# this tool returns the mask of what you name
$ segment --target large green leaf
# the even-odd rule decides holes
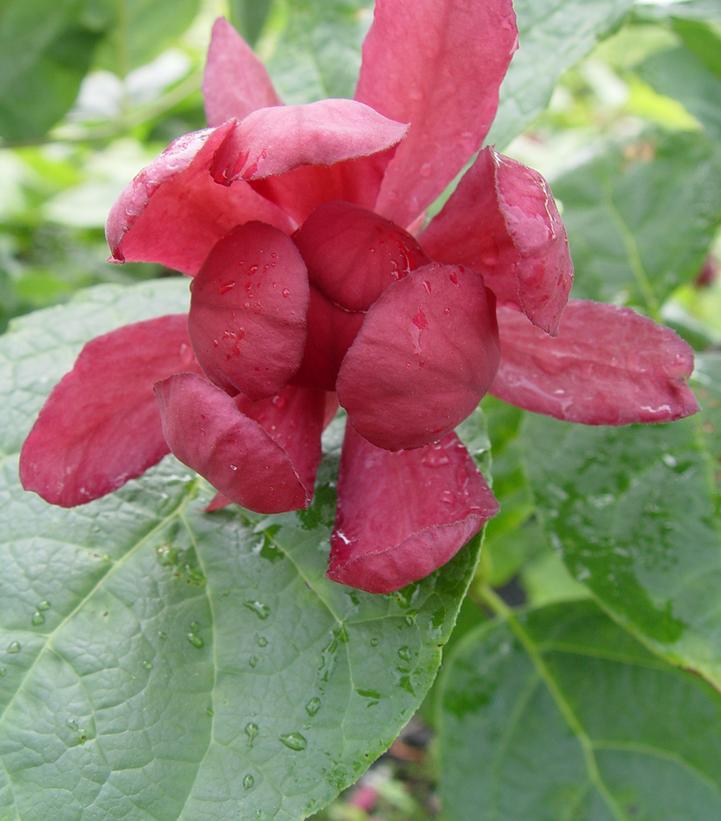
[[[361,594],[324,579],[334,502],[333,487],[336,445],[324,463],[315,505],[309,511],[277,517],[248,516],[235,507],[211,516],[203,512],[211,489],[171,458],[118,493],[71,511],[52,508],[17,486],[17,450],[44,397],[87,339],[122,323],[180,310],[187,302],[187,282],[174,278],[124,289],[109,285],[90,290],[69,305],[23,317],[0,341],[0,394],[3,404],[0,569],[0,818],[72,821],[81,817],[143,819],[299,819],[319,808],[357,777],[385,749],[418,706],[431,683],[477,559],[477,541],[440,572],[392,597]]]
[[[10,141],[39,138],[65,114],[75,100],[82,79],[92,59],[98,35],[76,21],[81,0],[60,0],[50,3],[39,0],[6,0],[0,7],[0,137]]]
[[[698,359],[695,388],[704,411],[694,418],[668,425],[618,428],[577,426],[529,415],[523,431],[529,477],[549,536],[574,577],[590,589],[600,603],[651,647],[673,663],[696,670],[721,687],[721,615],[718,592],[721,581],[721,503],[719,463],[721,456],[721,355],[709,354]]]
[[[503,147],[526,128],[547,106],[556,83],[562,74],[582,59],[598,41],[609,34],[620,24],[633,4],[632,0],[535,0],[515,0],[514,4],[519,26],[519,50],[516,54],[501,89],[499,110],[487,141]]]
[[[373,0],[275,0],[265,34],[260,43],[260,50],[282,97],[287,103],[301,103],[329,97],[352,97],[360,66],[360,50],[363,39],[372,19]]]
[[[701,680],[662,663],[600,613],[591,602],[546,607],[513,619],[512,625],[495,621],[466,636],[451,656],[441,681],[440,752],[443,807],[450,821],[537,819],[685,819],[721,818],[721,696]]]
[[[642,306],[654,315],[672,290],[698,273],[721,220],[721,156],[718,149],[700,133],[679,133],[665,136],[652,134],[622,147],[610,144],[603,153],[553,182],[554,194],[564,203],[564,217],[576,271],[574,296]]]

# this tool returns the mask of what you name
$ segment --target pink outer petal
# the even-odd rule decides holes
[[[177,371],[198,369],[188,340],[186,315],[172,315],[129,325],[94,339],[83,348],[72,370],[66,374],[50,395],[23,446],[20,462],[20,478],[25,489],[35,491],[48,502],[65,507],[84,504],[113,491],[144,472],[168,453],[153,395],[153,383]]]
[[[330,166],[334,164],[383,152],[399,143],[407,133],[407,125],[387,118],[362,103],[343,99],[328,99],[308,104],[266,108],[251,113],[241,122],[233,135],[227,163],[215,171],[217,181],[227,182],[239,178],[246,180],[259,180],[285,173],[304,165]]]
[[[106,236],[115,262],[134,261],[157,262],[190,275],[195,274],[215,243],[235,226],[253,220],[259,220],[289,232],[292,224],[279,208],[259,195],[247,184],[239,182],[230,187],[216,184],[212,175],[219,162],[228,163],[229,142],[237,127],[236,121],[230,121],[219,127],[186,134],[173,142],[163,153],[132,180],[111,209],[106,226]]]
[[[228,21],[218,17],[213,27],[203,80],[203,93],[208,124],[213,127],[233,118],[242,119],[254,110],[281,104],[266,69],[247,44]]]
[[[538,173],[488,148],[481,152],[476,162],[463,178],[452,196],[421,236],[421,241],[428,254],[439,261],[462,263],[482,272],[487,286],[494,291],[499,302],[516,304],[537,325],[549,333],[555,333],[573,283],[573,265],[570,257],[566,232],[547,183]]]
[[[531,411],[570,421],[588,424],[622,425],[639,422],[666,422],[693,414],[698,410],[697,402],[686,382],[693,369],[693,351],[674,332],[628,309],[589,301],[571,300],[564,312],[558,336],[553,339],[529,323],[524,315],[508,307],[498,309],[502,357],[499,370],[490,392],[501,399]]]
[[[338,582],[374,593],[389,593],[426,576],[450,560],[456,553],[498,510],[498,503],[463,445],[455,434],[448,434],[441,442],[413,450],[394,453],[375,447],[363,439],[349,426],[346,432],[339,473],[337,518],[332,536],[328,577]]]
[[[306,317],[309,299],[309,287],[306,267],[300,254],[291,239],[273,227],[255,221],[233,230],[216,245],[193,282],[189,323],[190,335],[197,358],[209,378],[228,391],[245,393],[256,399],[277,394],[299,368],[306,340]]]
[[[445,435],[471,413],[493,381],[499,361],[499,350],[493,298],[478,274],[463,268],[434,263],[418,269],[405,278],[389,286],[368,312],[362,327],[344,359],[338,376],[337,391],[340,403],[348,412],[350,421],[359,433],[375,445],[392,450],[420,447]]]
[[[310,280],[330,301],[350,311],[366,311],[390,284],[406,276],[413,270],[429,262],[418,243],[410,234],[387,220],[360,207],[344,202],[331,202],[317,208],[293,238],[308,267]]]
[[[412,123],[409,134],[390,164],[375,209],[401,226],[408,226],[442,191],[482,142],[496,113],[499,88],[517,44],[517,30],[511,0],[376,0],[374,22],[364,43],[362,68],[355,97],[395,120]]]
[[[186,373],[173,376],[158,383],[155,388],[160,408],[164,435],[176,457],[202,475],[228,500],[260,513],[276,513],[305,507],[311,502],[316,469],[321,456],[320,443],[325,399],[323,393],[291,388],[274,398],[255,403],[244,397],[235,400],[201,377]]]

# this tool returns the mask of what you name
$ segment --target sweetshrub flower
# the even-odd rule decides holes
[[[495,498],[454,430],[487,392],[526,409],[579,423],[612,425],[675,420],[698,409],[685,381],[693,368],[692,352],[674,333],[625,308],[568,299],[573,277],[566,233],[549,188],[540,175],[488,147],[482,149],[441,212],[424,228],[424,211],[482,145],[498,105],[498,90],[518,41],[511,0],[377,0],[354,101],[336,99],[283,107],[261,62],[224,19],[215,24],[203,83],[209,129],[181,136],[131,182],[112,209],[106,229],[113,260],[157,261],[193,277],[189,316],[169,316],[129,325],[91,341],[48,399],[25,444],[20,462],[23,485],[53,504],[73,507],[109,493],[171,452],[208,479],[219,492],[211,509],[233,502],[266,514],[301,508],[311,503],[323,425],[341,403],[348,417],[338,483],[338,506],[327,575],[339,582],[373,592],[393,591],[441,567],[498,510]]]

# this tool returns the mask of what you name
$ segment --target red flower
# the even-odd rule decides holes
[[[181,137],[131,182],[109,215],[107,234],[114,260],[155,260],[194,277],[189,318],[170,316],[121,328],[88,344],[48,400],[22,450],[22,484],[52,503],[70,507],[103,496],[144,471],[170,451],[207,478],[219,491],[213,509],[232,501],[268,513],[306,507],[311,501],[324,420],[336,410],[335,393],[349,416],[338,481],[338,512],[331,544],[329,577],[372,592],[390,592],[445,564],[497,509],[496,500],[453,430],[488,392],[529,410],[588,424],[669,421],[695,412],[696,402],[685,382],[694,364],[691,351],[675,334],[628,310],[580,300],[567,303],[573,275],[565,231],[547,184],[537,173],[487,148],[483,149],[440,214],[416,237],[425,210],[479,148],[496,112],[499,87],[516,46],[516,24],[510,0],[377,0],[374,23],[366,39],[355,100],[328,100],[300,106],[282,106],[263,67],[225,20],[215,24],[204,83],[209,129]]]

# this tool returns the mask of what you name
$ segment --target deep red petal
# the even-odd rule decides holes
[[[455,434],[449,434],[440,442],[413,450],[394,453],[374,447],[348,426],[343,448],[338,485],[338,508],[332,540],[328,576],[335,581],[374,593],[389,593],[426,576],[450,560],[498,509],[497,501],[463,445]]]
[[[250,220],[259,220],[290,232],[291,223],[278,207],[261,196],[245,183],[237,182],[233,186],[217,185],[211,173],[221,157],[227,165],[228,142],[238,126],[234,120],[216,128],[187,134],[174,141],[163,153],[132,180],[111,209],[106,226],[106,234],[114,262],[137,261],[156,262],[192,275],[197,272],[215,243],[231,229]]]
[[[377,211],[400,225],[408,226],[420,212],[438,196],[482,142],[495,115],[498,103],[498,91],[517,43],[517,30],[511,0],[468,0],[461,2],[446,0],[376,0],[374,21],[363,46],[363,60],[356,97],[394,120],[411,123],[409,134],[390,163],[379,197]]]
[[[498,316],[502,352],[499,370],[490,392],[501,399],[531,411],[570,421],[591,424],[621,425],[637,422],[666,422],[693,414],[698,410],[697,402],[686,382],[693,369],[693,353],[690,347],[672,331],[628,309],[589,301],[571,300],[563,313],[558,337],[551,338],[532,325],[524,315],[508,307],[499,309]]]
[[[352,100],[328,99],[308,104],[266,108],[250,113],[238,126],[231,137],[232,143],[227,152],[227,161],[214,171],[217,181],[227,182],[239,178],[249,181],[265,179],[307,165],[329,166],[352,159],[371,156],[397,145],[407,132],[407,125],[386,118],[368,106]]]
[[[255,221],[233,230],[216,245],[193,282],[189,323],[190,335],[197,358],[209,378],[224,389],[235,392],[240,391],[256,399],[277,394],[299,368],[305,344],[309,289],[306,265],[291,239],[273,227]]]
[[[493,381],[499,360],[498,340],[493,298],[478,274],[463,268],[434,263],[418,269],[405,278],[389,286],[368,312],[359,333],[344,359],[338,376],[337,391],[340,403],[348,412],[350,421],[359,433],[375,445],[392,450],[418,447],[441,438],[471,413]]]
[[[65,507],[84,504],[111,492],[141,474],[168,453],[153,393],[153,383],[179,370],[199,370],[194,360],[187,332],[186,315],[172,315],[129,325],[94,339],[83,348],[72,370],[66,374],[50,395],[23,446],[20,462],[20,478],[25,489],[35,491],[48,502]]]
[[[430,256],[440,261],[467,265],[482,272],[487,286],[494,291],[499,302],[516,304],[537,325],[550,333],[555,333],[573,282],[573,266],[569,252],[566,231],[547,183],[538,173],[488,148],[481,152],[476,162],[464,176],[453,195],[421,236],[421,243]]]
[[[332,303],[315,288],[311,285],[308,315],[308,332],[301,365],[293,380],[297,384],[331,391],[335,390],[337,375],[344,357],[362,324],[365,317],[363,313],[347,311]]]
[[[387,220],[358,206],[343,202],[333,202],[318,207],[293,238],[308,267],[310,280],[331,302],[353,311],[366,311],[390,284],[406,276],[413,270],[429,262],[418,243],[410,234]]]
[[[232,118],[240,119],[257,109],[281,104],[266,69],[248,45],[227,20],[218,17],[213,27],[203,80],[203,93],[208,124],[212,126],[219,125]]]
[[[260,513],[276,513],[305,507],[311,502],[316,469],[321,456],[320,443],[325,402],[324,393],[289,387],[277,397],[254,403],[246,398],[234,399],[208,381],[193,374],[178,374],[158,383],[155,388],[160,408],[164,435],[176,457],[202,475],[228,500]]]
[[[295,454],[296,464],[308,487],[312,488],[318,463],[317,428],[318,403],[320,399],[316,391],[295,387],[288,387],[278,396],[251,403],[244,397],[235,397],[236,405],[248,415],[261,423],[265,430],[281,444],[288,443],[291,434],[296,440],[290,442],[291,448],[284,445],[291,455]],[[323,392],[324,409],[322,424],[323,430],[334,418],[338,408],[337,398],[334,393]],[[206,508],[206,512],[214,512],[225,508],[233,502],[221,493],[216,494]],[[297,436],[296,430],[301,430],[301,435]],[[264,413],[253,412],[255,408],[259,411]]]

